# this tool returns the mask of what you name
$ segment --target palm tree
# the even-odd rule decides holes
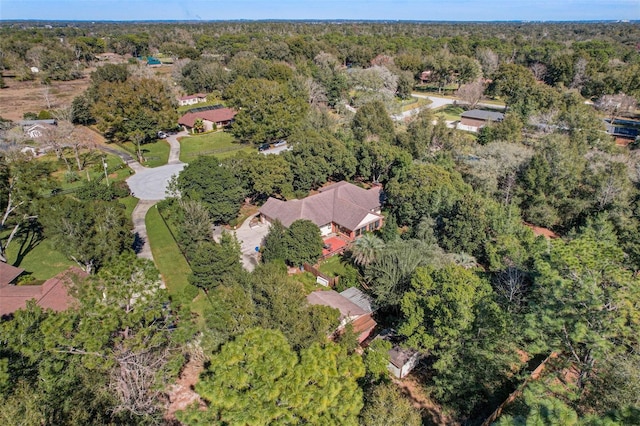
[[[204,123],[202,119],[199,118],[195,120],[193,128],[193,133],[200,133],[204,132],[205,128]]]
[[[466,253],[462,252],[463,253],[456,253],[451,255],[451,260],[452,258],[453,263],[466,269],[470,269],[475,268],[479,266],[475,257]]]
[[[352,244],[351,250],[353,259],[356,264],[360,266],[365,266],[375,260],[385,245],[383,241],[372,233],[365,233]]]

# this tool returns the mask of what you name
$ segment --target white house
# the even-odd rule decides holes
[[[179,105],[182,106],[192,105],[204,102],[208,101],[207,100],[207,95],[205,94],[198,93],[196,94],[180,97],[178,100]]]

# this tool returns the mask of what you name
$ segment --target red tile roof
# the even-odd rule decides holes
[[[180,118],[178,122],[180,125],[184,125],[188,127],[193,127],[197,118],[215,123],[224,123],[232,120],[237,113],[235,110],[228,108],[221,108],[217,109],[198,112],[188,112]]]
[[[39,306],[45,309],[51,309],[55,311],[62,311],[67,309],[73,304],[74,300],[67,292],[67,286],[74,277],[87,277],[86,273],[77,267],[72,267],[67,270],[46,281],[41,285],[29,285],[19,286],[9,285],[0,288],[0,317],[11,314],[17,310],[25,308],[28,300],[34,299]]]

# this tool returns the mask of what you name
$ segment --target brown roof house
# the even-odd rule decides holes
[[[461,121],[457,124],[456,129],[463,130],[474,132],[479,132],[477,131],[491,122],[501,122],[504,118],[504,114],[499,112],[474,109],[474,110],[467,111],[461,114]]]
[[[381,209],[381,198],[382,188],[378,186],[368,189],[364,189],[345,181],[341,181],[320,189],[319,193],[300,200],[294,200],[284,201],[270,197],[260,209],[261,220],[271,223],[277,219],[287,228],[295,221],[301,219],[306,219],[311,221],[319,227],[323,237],[333,233],[345,235],[351,241],[366,232],[380,229],[383,224],[383,217],[380,213]]]
[[[72,267],[65,271],[46,281],[41,285],[14,285],[8,279],[17,272],[5,267],[8,266],[23,273],[23,270],[0,262],[0,317],[8,316],[17,310],[25,308],[28,300],[35,300],[36,304],[45,309],[51,309],[55,311],[62,311],[67,309],[72,305],[74,300],[67,292],[67,286],[74,277],[86,277],[88,274],[76,267]]]
[[[189,95],[178,98],[178,102],[180,106],[185,106],[192,105],[204,102],[208,101],[207,100],[207,94],[198,93],[197,94]]]
[[[193,132],[194,126],[197,120],[200,119],[203,121],[204,131],[211,131],[221,127],[225,127],[231,123],[237,113],[235,110],[228,108],[218,108],[214,109],[196,112],[188,112],[181,117],[178,122],[187,131]]]
[[[358,341],[361,343],[369,336],[377,324],[372,317],[372,309],[370,300],[366,295],[356,288],[350,288],[340,293],[333,290],[322,291],[314,291],[307,296],[308,303],[312,305],[322,305],[340,310],[340,323],[334,335],[341,333],[348,324],[352,324],[354,332],[358,334]]]

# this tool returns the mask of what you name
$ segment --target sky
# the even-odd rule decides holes
[[[201,20],[326,19],[372,20],[485,21],[524,20],[539,21],[622,20],[640,20],[640,0],[181,0],[0,0],[0,20],[19,19],[60,20]]]

